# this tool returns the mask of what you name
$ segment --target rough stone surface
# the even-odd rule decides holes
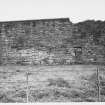
[[[9,62],[9,63],[12,62],[16,61],[16,63],[18,58],[18,60],[20,59],[18,55],[19,55],[19,52],[23,51],[23,54],[28,53],[27,50],[27,49],[31,50],[33,47],[37,52],[37,49],[40,53],[40,50],[46,50],[42,52],[44,53],[45,51],[46,53],[53,49],[60,49],[63,44],[63,39],[70,38],[71,38],[72,34],[72,24],[69,20],[68,18],[60,18],[56,19],[51,19],[33,20],[15,21],[4,22],[0,22],[0,50],[1,48],[0,53],[1,63],[5,64]],[[24,59],[24,58],[21,52],[21,58]],[[34,55],[32,54],[36,51],[34,51],[29,55]],[[28,56],[29,54],[25,54]],[[63,50],[65,50],[64,48]],[[33,58],[32,56],[31,58]],[[59,51],[58,52],[59,54]],[[63,54],[63,51],[62,52]],[[32,59],[31,60],[32,62]]]

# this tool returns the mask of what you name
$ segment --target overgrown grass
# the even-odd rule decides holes
[[[40,82],[39,81],[38,86],[36,82],[32,84],[31,83],[30,81],[29,93],[29,101],[32,102],[94,102],[98,100],[97,95],[98,97],[97,82],[97,76],[95,72],[90,73],[92,71],[86,72],[81,73],[81,71],[76,72],[78,73],[71,73],[70,75],[72,75],[74,82],[74,84],[68,80],[72,80],[73,79],[69,79],[69,74],[68,73],[68,77],[64,77],[66,76],[66,73],[64,73],[65,75],[62,76],[63,72],[56,72],[59,73],[56,77],[54,76],[53,78],[53,75],[56,75],[51,72],[51,77],[49,76],[48,78],[50,79],[44,78],[44,79],[46,82]],[[12,86],[12,84],[11,83],[11,88],[10,90],[8,86],[10,84],[2,85],[1,83],[0,90],[5,90],[7,91],[0,91],[0,102],[5,103],[13,102],[11,103],[20,102],[26,102],[26,88],[25,85],[21,84],[23,85],[19,85],[17,84]],[[102,78],[102,76],[100,76],[101,83],[100,81],[100,86],[102,86],[102,88],[100,88],[101,101],[105,102],[105,87],[104,89],[105,83],[104,85],[105,78],[104,74]],[[42,76],[43,73],[40,73],[36,75],[40,76],[38,77]],[[1,74],[2,78],[4,78],[5,80],[6,75],[6,73],[3,77]],[[34,75],[33,78],[30,74],[30,76],[33,80]],[[2,87],[4,86],[5,88]],[[41,80],[43,81],[43,79]],[[47,79],[47,81],[45,80]],[[12,89],[13,87],[13,91]],[[49,68],[50,70],[50,67]],[[50,75],[50,72],[49,73]],[[42,86],[44,87],[41,87]],[[30,88],[31,87],[33,88]]]
[[[63,87],[70,88],[71,87],[68,81],[63,79],[64,78],[59,78],[55,79],[48,79],[48,83],[49,82],[48,86],[52,86]]]
[[[97,92],[93,89],[88,89],[84,87],[86,89],[83,89],[79,88],[81,89],[74,87],[72,87],[70,83],[68,82],[70,81],[65,80],[62,78],[58,78],[54,79],[48,79],[48,85],[46,87],[48,88],[44,89],[40,90],[41,89],[35,90],[30,90],[30,98],[29,98],[31,102],[54,102],[58,101],[63,102],[87,102],[85,101],[89,102],[92,102],[97,101]]]
[[[0,92],[0,102],[3,103],[10,103],[23,102],[21,103],[26,102],[26,92],[24,91],[17,91],[19,92],[14,91],[16,92],[10,91],[6,92]]]

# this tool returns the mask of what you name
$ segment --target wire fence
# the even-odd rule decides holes
[[[30,81],[29,78],[31,74],[33,75],[37,75],[37,73],[43,73],[41,74],[49,72],[53,73],[53,72],[57,73],[64,72],[69,72],[67,73],[72,72],[83,72],[94,71],[96,74],[97,88],[97,102],[101,102],[101,88],[102,88],[100,84],[102,83],[100,82],[104,82],[103,83],[105,82],[100,80],[100,71],[104,71],[104,68],[96,67],[96,68],[91,70],[91,69],[84,71],[86,70],[74,70],[76,71],[72,70],[63,70],[59,71],[61,70],[54,70],[56,71],[51,70],[53,71],[48,70],[44,70],[34,71],[28,70],[30,71],[26,70],[28,71],[19,71],[19,73],[23,73],[25,76],[25,80],[21,80],[11,81],[6,80],[8,81],[1,81],[0,79],[0,83],[8,83],[6,84],[13,83],[25,83],[26,85],[26,102],[29,103],[30,102],[29,99],[29,93],[30,95],[29,91],[30,91],[29,87],[30,87],[29,83],[32,82],[32,83],[39,82],[40,84],[40,82],[44,83],[45,82],[49,82],[46,80],[37,80],[37,79],[33,81]],[[13,74],[17,72],[10,72],[4,71],[0,71],[0,74],[5,73],[3,74],[9,73],[13,73],[11,74],[15,75]],[[71,80],[66,80],[69,81]]]

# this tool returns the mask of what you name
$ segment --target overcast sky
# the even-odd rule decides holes
[[[16,20],[39,19],[56,18],[69,17],[72,22],[74,23],[82,21],[89,19],[101,20],[105,20],[105,0],[0,0],[0,21],[7,21]]]

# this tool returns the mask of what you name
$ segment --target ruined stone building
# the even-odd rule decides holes
[[[64,45],[63,41],[66,39],[71,38],[72,34],[72,24],[69,19],[70,18],[60,18],[56,19],[47,19],[33,20],[15,21],[0,22],[0,62],[3,64],[11,63],[15,63],[15,64],[20,62],[28,62],[29,64],[37,63],[42,63],[43,65],[43,62],[40,62],[46,59],[51,63],[52,62],[53,64],[53,59],[62,58],[62,59],[65,58],[69,63],[69,60],[73,60],[74,53],[73,50],[68,49],[69,50],[69,54],[65,54],[66,52],[66,48]],[[72,49],[72,45],[71,48]]]

